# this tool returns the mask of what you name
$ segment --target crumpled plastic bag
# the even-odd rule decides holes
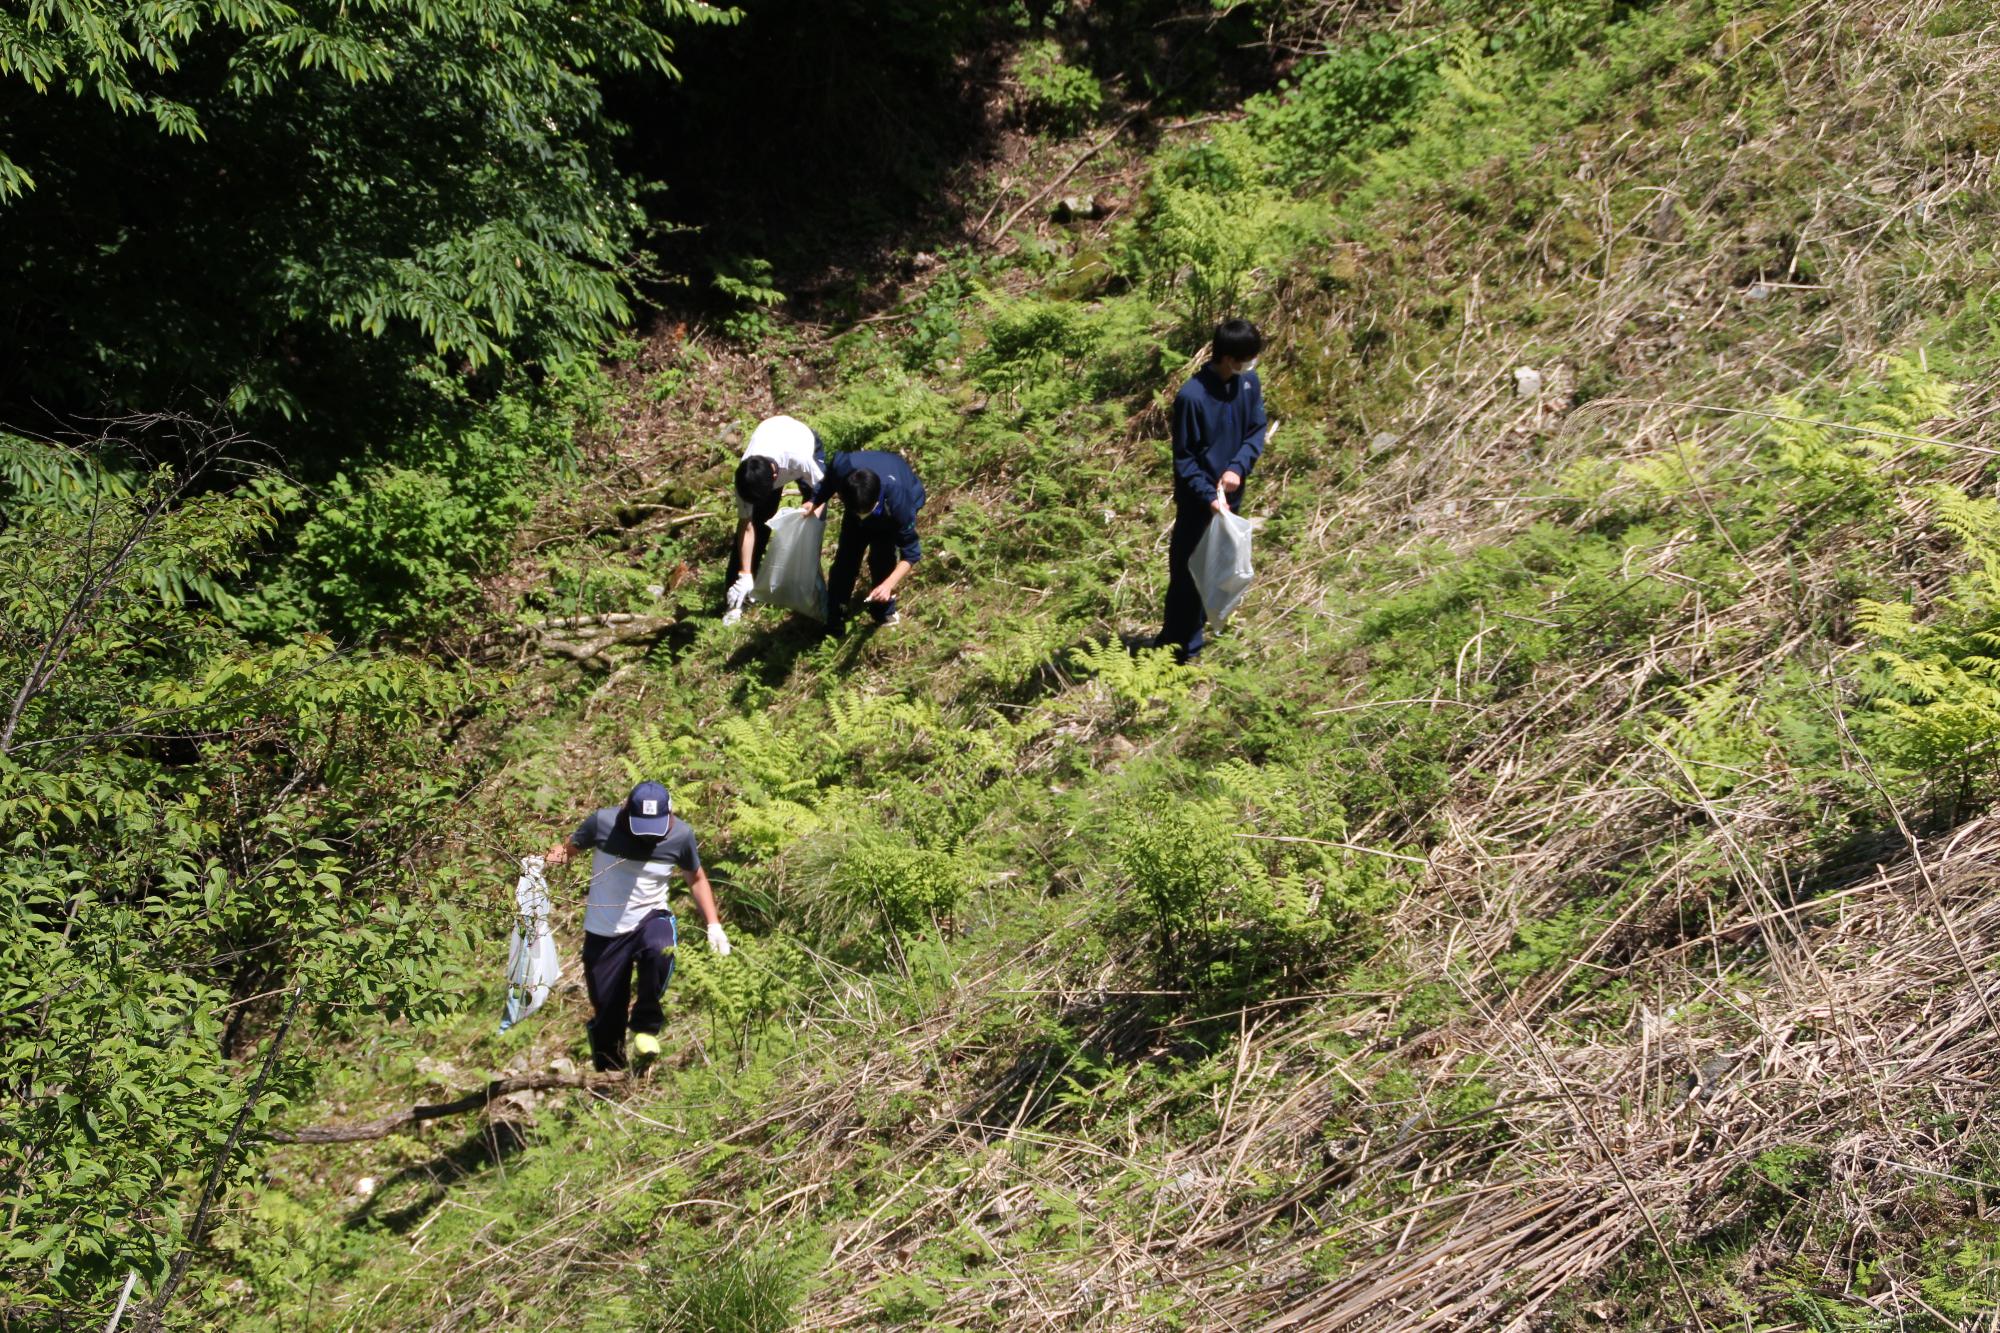
[[[1239,605],[1253,580],[1254,574],[1251,557],[1252,522],[1225,509],[1215,515],[1190,558],[1190,571],[1196,584],[1211,627],[1220,627]]]
[[[517,919],[510,946],[507,970],[508,992],[499,1031],[504,1032],[539,1009],[562,971],[549,919],[551,904],[545,877],[545,863],[541,856],[529,856],[521,860],[522,872],[516,887]]]
[[[821,568],[821,555],[826,525],[824,518],[806,516],[801,508],[786,508],[772,517],[769,524],[771,535],[764,559],[756,577],[754,596],[763,603],[788,609],[818,620],[826,619],[826,590]]]

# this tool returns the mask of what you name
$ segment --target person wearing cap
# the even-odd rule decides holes
[[[806,507],[808,514],[820,514],[837,493],[844,509],[838,545],[828,577],[826,634],[838,635],[844,627],[847,603],[866,553],[872,585],[863,600],[876,623],[889,626],[898,622],[896,590],[923,554],[915,520],[928,496],[910,464],[900,455],[884,451],[862,450],[836,453]]]
[[[561,866],[577,851],[590,850],[593,854],[584,925],[583,959],[587,992],[594,1011],[587,1031],[595,1069],[606,1071],[625,1068],[625,1038],[629,1025],[635,1055],[657,1057],[664,1018],[661,1000],[674,968],[678,926],[667,901],[672,877],[677,870],[688,882],[696,904],[706,921],[710,948],[725,957],[731,950],[690,827],[673,813],[670,795],[661,782],[641,781],[622,805],[595,810],[568,838],[545,853],[547,866]]]
[[[1169,574],[1162,629],[1151,645],[1174,647],[1177,660],[1185,662],[1202,651],[1206,612],[1190,567],[1191,557],[1217,512],[1240,512],[1244,485],[1264,447],[1268,423],[1255,364],[1264,343],[1261,333],[1249,321],[1229,318],[1215,328],[1210,359],[1178,393],[1171,412],[1174,518],[1169,547]]]
[[[726,593],[724,623],[736,623],[749,601],[755,576],[770,538],[769,522],[778,510],[784,486],[796,482],[802,499],[810,501],[825,472],[824,450],[815,432],[795,418],[781,414],[766,419],[753,431],[735,473],[734,488],[739,522],[731,548],[725,579]]]

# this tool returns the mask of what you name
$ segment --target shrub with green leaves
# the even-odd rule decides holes
[[[9,440],[12,479],[0,493],[0,568],[7,571],[0,624],[0,828],[0,1011],[10,1015],[0,1062],[0,1192],[12,1201],[1,1236],[0,1307],[98,1318],[128,1270],[153,1294],[256,1152],[256,1132],[315,1082],[322,1044],[362,1017],[427,1015],[447,1003],[446,958],[464,946],[455,915],[406,864],[457,795],[439,757],[436,721],[468,700],[463,682],[411,659],[342,654],[322,635],[253,644],[184,592],[235,576],[270,517],[252,496],[203,493],[198,474],[121,477],[90,456]],[[215,452],[214,441],[179,440],[196,459]]]
[[[630,311],[625,282],[628,246],[642,221],[635,186],[616,171],[600,78],[641,70],[671,78],[671,29],[736,17],[701,0],[386,0],[359,6],[328,0],[196,0],[164,7],[139,0],[64,0],[0,12],[0,78],[10,86],[0,178],[12,262],[0,271],[0,307],[35,314],[0,328],[0,362],[23,367],[0,398],[0,417],[35,404],[95,413],[190,401],[254,417],[256,429],[317,440],[310,462],[429,414],[412,373],[586,361]],[[119,199],[144,199],[145,227],[131,227]]]
[[[767,259],[740,255],[724,263],[714,274],[711,285],[730,301],[732,308],[722,321],[724,333],[739,341],[754,343],[767,336],[773,328],[772,311],[786,300],[784,292],[775,286],[773,265]]]
[[[1276,162],[1278,175],[1286,184],[1297,185],[1350,174],[1369,153],[1393,144],[1412,128],[1417,111],[1444,86],[1438,74],[1440,43],[1415,39],[1409,33],[1376,31],[1307,62],[1272,95],[1253,99],[1247,106],[1249,128],[1256,141]]]
[[[1074,132],[1096,116],[1104,96],[1098,79],[1088,70],[1069,63],[1059,42],[1043,40],[1025,44],[1017,58],[1015,72],[1022,89],[1030,120],[1060,130]]]
[[[535,503],[531,485],[557,471],[573,457],[575,430],[594,417],[603,401],[605,382],[598,368],[584,365],[556,375],[537,390],[503,394],[487,404],[471,402],[462,387],[438,384],[438,417],[407,438],[385,443],[315,488],[268,479],[256,489],[283,518],[291,545],[232,609],[233,622],[252,633],[292,632],[311,626],[367,642],[383,635],[412,636],[444,629],[469,612],[477,601],[477,576],[492,568]]]

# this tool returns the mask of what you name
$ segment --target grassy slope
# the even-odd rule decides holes
[[[1955,1327],[1993,1311],[1999,1239],[1981,1199],[2000,1178],[1991,1110],[1995,829],[1920,779],[1872,706],[1857,597],[1934,605],[1965,558],[1924,486],[1983,483],[1994,431],[1991,6],[1669,3],[1634,18],[1574,65],[1516,84],[1480,64],[1316,212],[1315,236],[1260,272],[1268,392],[1285,425],[1258,477],[1260,587],[1198,672],[1084,647],[1153,622],[1167,517],[1156,391],[1180,375],[1186,340],[1148,325],[1153,298],[1093,290],[1089,239],[932,276],[906,321],[792,343],[779,371],[663,344],[634,373],[635,403],[546,532],[554,574],[524,604],[634,606],[693,562],[686,606],[713,601],[719,527],[615,510],[641,476],[667,506],[707,505],[726,472],[712,425],[768,410],[770,382],[838,439],[907,446],[934,485],[905,628],[828,650],[766,614],[735,630],[700,619],[615,680],[524,670],[483,809],[507,812],[467,855],[498,867],[625,782],[625,759],[671,770],[746,943],[729,966],[687,949],[669,1065],[629,1094],[523,1101],[496,1131],[462,1121],[352,1150],[288,1150],[225,1233],[241,1280],[214,1293],[217,1316],[266,1327],[704,1327],[747,1275],[808,1327],[1299,1327],[1498,1326],[1509,1315],[1573,1326]],[[489,1036],[496,1000],[487,977],[462,1022],[355,1050],[319,1118],[359,1116],[575,1053],[584,1003],[572,987],[515,1038]],[[1018,305],[1040,291],[1092,301],[1084,334],[1033,364],[980,351],[987,306],[949,294],[974,275]],[[1857,431],[1806,432],[1759,417],[1780,395]],[[913,372],[900,337],[972,330]],[[1063,380],[1110,387],[1111,405],[1040,391]],[[1514,366],[1542,367],[1555,391],[1517,398]],[[884,943],[883,913],[932,922]]]

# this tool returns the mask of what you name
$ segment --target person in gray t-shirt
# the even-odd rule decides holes
[[[587,991],[594,1010],[588,1030],[594,1064],[599,1071],[625,1068],[625,1035],[630,1026],[634,1054],[648,1059],[661,1053],[658,1035],[665,1020],[660,1002],[673,971],[678,929],[667,898],[676,871],[687,880],[694,900],[706,921],[709,946],[722,957],[731,952],[691,828],[672,813],[670,796],[662,783],[639,782],[623,805],[595,810],[569,837],[545,853],[549,867],[564,865],[577,850],[593,853],[584,924],[583,958]]]

